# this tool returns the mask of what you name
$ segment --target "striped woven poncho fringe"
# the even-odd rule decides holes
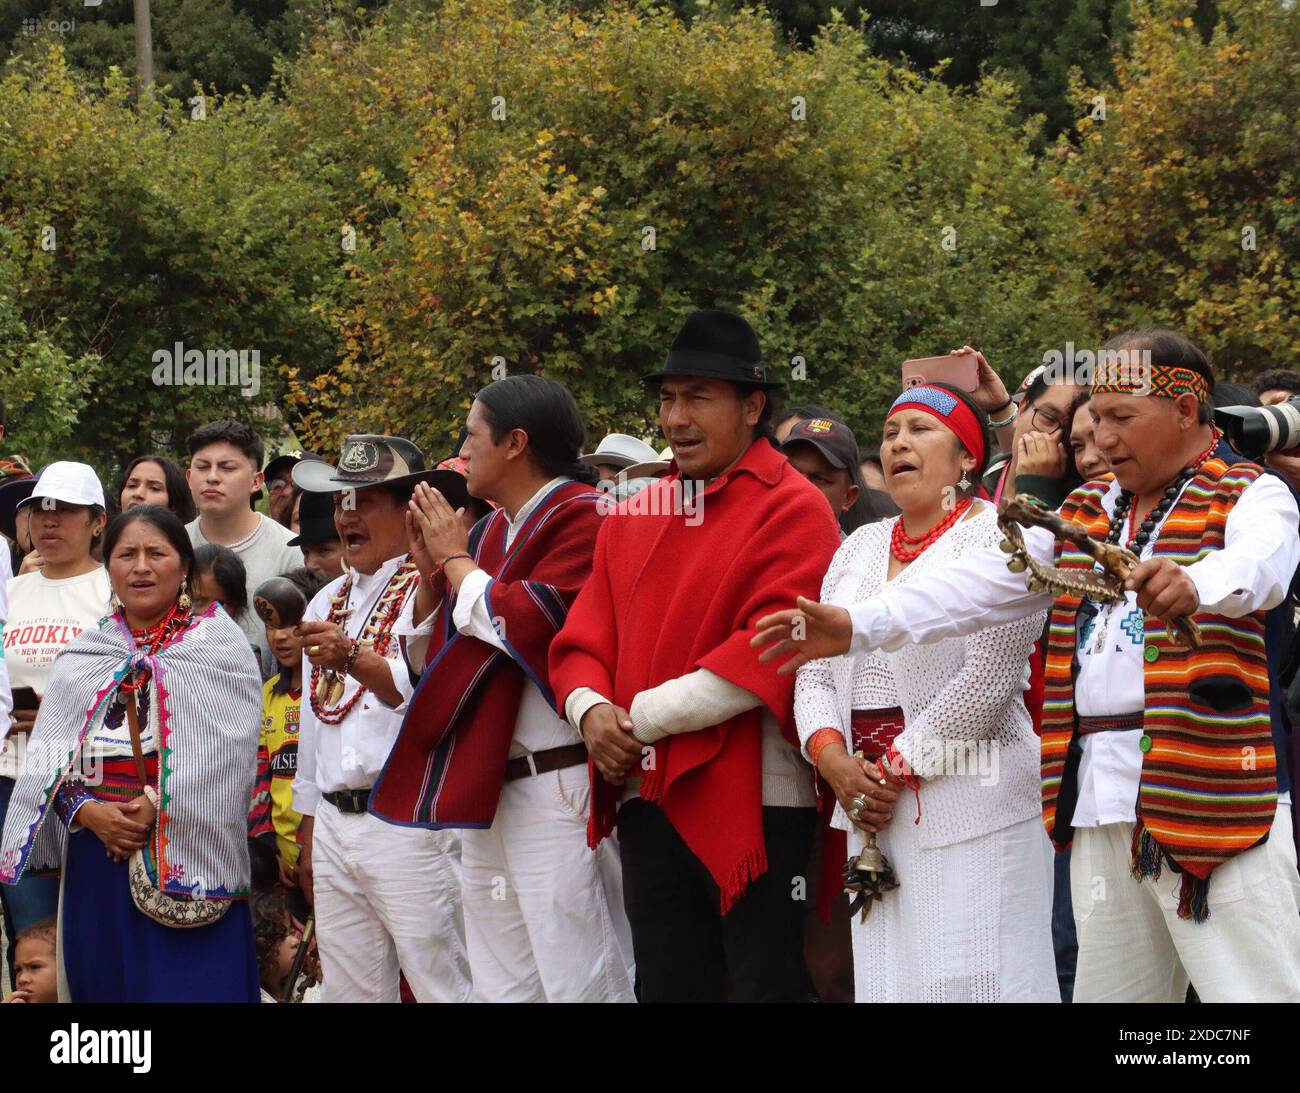
[[[152,657],[137,650],[129,629],[116,615],[75,638],[57,657],[6,817],[0,847],[0,882],[13,884],[24,874],[60,870],[67,830],[54,813],[53,799],[68,776],[91,779],[99,769],[82,750],[88,732],[102,720],[128,670],[148,665],[152,672],[150,713],[159,743],[159,814],[152,845],[162,890],[171,895],[221,899],[247,896],[250,876],[246,818],[255,774],[261,714],[261,683],[255,656],[243,632],[215,603]]]
[[[1197,614],[1204,645],[1192,651],[1175,644],[1157,618],[1148,615],[1145,624],[1145,734],[1152,740],[1143,762],[1133,844],[1134,876],[1158,877],[1165,862],[1182,875],[1178,914],[1199,922],[1208,917],[1209,876],[1217,866],[1266,839],[1276,810],[1276,759],[1271,736],[1263,611],[1240,618]],[[1077,669],[1075,628],[1079,597],[1058,597],[1050,620],[1042,742],[1042,789],[1044,820],[1049,834],[1059,847],[1070,843],[1072,831],[1065,819],[1074,813],[1080,750],[1071,747],[1076,735],[1072,680]],[[1258,478],[1259,468],[1211,458],[1190,481],[1160,530],[1152,554],[1187,566],[1224,546],[1227,516],[1243,490]],[[1108,478],[1076,488],[1061,508],[1061,515],[1104,538],[1109,522],[1101,502],[1112,481]],[[1090,569],[1092,561],[1071,545],[1057,544],[1058,566]]]

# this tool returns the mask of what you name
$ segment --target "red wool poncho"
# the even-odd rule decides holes
[[[680,490],[676,470],[605,517],[598,537],[592,573],[550,649],[550,676],[558,710],[577,687],[589,686],[626,710],[637,693],[702,667],[754,693],[774,715],[790,743],[797,743],[792,716],[794,675],[778,676],[775,663],[762,664],[749,644],[759,617],[793,605],[799,595],[814,599],[840,541],[837,523],[824,496],[765,440],[758,440],[728,473],[709,484],[696,517],[672,513],[668,500]],[[640,796],[659,805],[688,846],[708,868],[720,890],[724,914],[767,867],[762,825],[761,707],[716,726],[667,738],[654,745],[653,768],[644,772]],[[611,832],[622,790],[606,784],[589,762],[593,790],[588,842],[593,846]]]
[[[411,699],[400,732],[370,799],[370,813],[400,826],[485,828],[492,824],[501,793],[521,695],[530,680],[551,701],[546,651],[588,576],[606,495],[578,482],[564,482],[546,495],[516,534],[508,553],[505,549],[506,517],[501,509],[480,521],[470,535],[469,552],[477,565],[493,578],[486,595],[489,614],[497,620],[509,654],[475,637],[458,634],[452,620],[454,593],[438,609],[425,672]]]

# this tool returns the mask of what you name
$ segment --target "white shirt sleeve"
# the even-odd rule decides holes
[[[293,808],[303,816],[314,816],[317,810],[320,794],[316,773],[316,741],[319,725],[311,705],[310,687],[312,666],[304,651],[303,660],[302,690],[296,772],[292,786]],[[323,589],[304,612],[304,621],[320,621],[323,617],[317,600],[323,596]]]
[[[1224,548],[1187,567],[1201,601],[1201,610],[1229,617],[1240,617],[1277,606],[1285,598],[1300,559],[1300,515],[1294,498],[1284,482],[1272,475],[1262,475],[1242,492],[1227,517]]]
[[[707,727],[720,724],[745,711],[762,705],[762,700],[750,691],[706,669],[698,669],[641,692],[635,696],[628,711],[633,724],[633,735],[643,743],[652,743],[668,736],[700,730]]]
[[[508,651],[488,610],[486,599],[487,592],[492,582],[490,575],[482,569],[475,569],[462,580],[453,610],[453,623],[462,635],[475,637],[507,653]]]
[[[914,718],[910,718],[903,732],[895,740],[896,747],[916,773],[925,778],[933,778],[949,772],[947,768],[952,750],[947,741],[967,742],[997,736],[1005,727],[1006,709],[1021,697],[1029,676],[1028,658],[1046,620],[1040,612],[1012,623],[983,630],[966,638],[962,668]]]
[[[851,655],[862,655],[879,649],[894,651],[910,644],[924,644],[966,635],[988,627],[1009,624],[1048,609],[1053,601],[1049,591],[1028,592],[1024,571],[1018,574],[1007,569],[1007,555],[995,546],[969,551],[940,572],[927,575],[926,580],[904,585],[889,584],[880,594],[847,608],[852,621]],[[1054,537],[1048,529],[1034,527],[1022,529],[1028,554],[1043,565],[1053,565]]]
[[[596,705],[612,702],[591,687],[578,687],[572,691],[566,700],[565,707],[565,717],[573,728],[581,735],[581,722],[586,713]]]
[[[807,746],[812,736],[822,728],[833,728],[840,732],[847,743],[851,738],[851,727],[845,724],[840,697],[837,690],[834,659],[822,658],[803,664],[796,673],[793,706],[796,729],[804,758],[812,762]],[[823,603],[837,602],[836,593],[848,569],[848,551],[855,543],[847,539],[837,550],[823,579],[819,600]],[[854,593],[845,581],[847,595]]]
[[[376,693],[375,697],[385,708],[403,712],[413,694],[416,685],[410,677],[413,672],[417,677],[422,673],[427,661],[427,651],[439,605],[435,604],[434,608],[423,622],[417,624],[413,621],[416,594],[413,590],[405,599],[402,610],[392,628],[393,637],[401,639],[396,656],[387,658],[394,685],[401,696],[401,702],[395,706],[389,706]]]

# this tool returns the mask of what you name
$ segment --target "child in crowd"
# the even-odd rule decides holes
[[[248,595],[245,567],[236,553],[227,547],[214,544],[205,544],[196,548],[194,571],[190,578],[190,593],[195,614],[205,611],[214,601],[219,603],[236,623],[243,627],[248,608]],[[256,643],[250,642],[259,659],[261,662],[261,650]]]
[[[283,1000],[289,977],[303,942],[303,931],[290,912],[288,891],[278,886],[253,897],[251,904],[262,1002],[279,1002]],[[320,963],[313,939],[308,942],[308,948],[295,981],[291,1002],[318,1002],[321,977]]]
[[[57,992],[56,923],[54,919],[43,919],[20,932],[17,936],[14,961],[15,991],[5,1002],[10,1003],[54,1003],[58,1001]]]
[[[295,872],[299,851],[297,836],[301,820],[292,803],[292,785],[296,772],[302,680],[302,641],[295,628],[280,629],[266,626],[266,641],[279,666],[280,671],[265,683],[263,691],[263,715],[258,757],[258,775],[250,816],[250,840],[263,845],[273,845],[281,884],[288,888],[297,888]],[[309,603],[325,582],[315,572],[299,567],[284,573],[284,577],[294,583]]]
[[[254,897],[251,907],[253,918],[262,1002],[281,1002],[284,992],[301,940],[294,930],[283,889],[275,887]]]

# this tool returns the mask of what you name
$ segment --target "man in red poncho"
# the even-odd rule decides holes
[[[598,536],[592,573],[550,649],[550,676],[557,706],[582,734],[590,752],[593,786],[589,840],[594,847],[618,825],[624,888],[642,1001],[725,1001],[729,972],[734,999],[746,1001],[799,1001],[814,997],[802,952],[804,907],[812,882],[804,874],[816,821],[815,778],[797,751],[791,714],[792,682],[760,664],[749,644],[756,620],[797,592],[816,590],[839,543],[837,525],[823,497],[769,442],[774,382],[767,381],[756,336],[744,319],[720,310],[692,314],[669,350],[665,369],[644,379],[660,393],[660,427],[675,456],[670,473],[607,515]]]

